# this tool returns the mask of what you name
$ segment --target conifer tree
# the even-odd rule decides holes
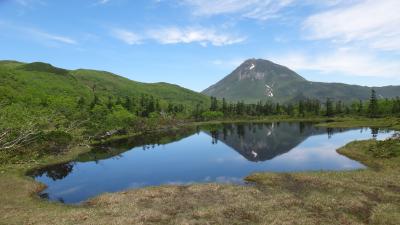
[[[222,101],[222,111],[225,115],[227,112],[227,104],[225,98],[223,98]]]
[[[369,117],[373,118],[378,116],[378,109],[379,111],[378,105],[378,101],[376,95],[376,93],[374,89],[372,89],[371,92],[370,103],[369,101],[368,111]]]
[[[96,95],[94,95],[94,98],[90,105],[90,108],[93,109],[96,105],[100,104],[100,100],[98,96]]]
[[[333,110],[333,103],[329,97],[326,101],[326,116],[329,116],[330,117],[334,115]]]

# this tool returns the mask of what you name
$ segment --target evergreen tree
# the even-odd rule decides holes
[[[236,114],[239,115],[244,115],[245,111],[245,106],[243,102],[237,102],[235,109],[236,107]]]
[[[358,114],[362,115],[361,114],[363,113],[364,107],[362,100],[360,98],[360,101],[358,105]]]
[[[378,116],[378,109],[379,111],[378,105],[378,101],[376,95],[376,93],[374,89],[372,89],[371,92],[370,103],[369,101],[368,111],[369,117],[373,118]]]
[[[286,109],[286,113],[291,116],[295,115],[294,114],[294,106],[292,104],[288,104],[287,108]]]
[[[278,116],[281,112],[281,106],[278,102],[276,105],[276,110],[275,111],[277,115],[278,113]]]
[[[222,101],[222,111],[224,114],[224,116],[227,112],[227,104],[225,98],[223,98]]]
[[[125,98],[125,102],[123,107],[127,110],[130,111],[132,110],[132,104],[131,100],[127,95]]]
[[[305,115],[304,110],[304,103],[301,99],[299,102],[298,111],[299,109],[299,114],[300,116],[304,116]]]
[[[329,97],[326,101],[326,116],[329,116],[330,117],[334,115],[333,108],[333,103]]]
[[[392,112],[392,114],[397,115],[399,115],[400,113],[400,98],[398,97],[395,98],[397,99],[393,99]]]
[[[211,102],[210,111],[217,111],[218,109],[218,105],[217,98],[212,96],[210,98]]]
[[[155,108],[155,104],[154,97],[152,96],[150,96],[148,103],[147,109],[148,113],[148,114],[154,112],[156,107]]]
[[[200,106],[199,102],[197,105],[196,103],[195,111],[194,109],[193,115],[196,120],[199,120],[201,117],[202,111],[200,107]]]
[[[98,96],[96,95],[94,95],[94,98],[90,105],[90,108],[93,109],[96,105],[100,105],[100,100]]]
[[[321,105],[319,100],[315,100],[314,103],[314,108],[313,106],[314,112],[315,115],[319,115],[320,111],[320,109]]]
[[[337,114],[341,114],[343,111],[342,107],[342,103],[340,100],[336,102],[336,112]]]

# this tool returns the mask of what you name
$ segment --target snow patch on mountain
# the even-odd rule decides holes
[[[255,68],[255,65],[252,63],[250,66],[249,70],[251,70]]]
[[[266,95],[269,97],[274,97],[273,90],[274,89],[270,86],[266,84],[265,86],[266,88]]]

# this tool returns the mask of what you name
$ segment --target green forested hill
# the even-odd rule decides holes
[[[203,95],[176,85],[165,83],[152,83],[150,84],[137,82],[108,72],[82,69],[70,71],[54,67],[49,64],[39,62],[26,64],[13,61],[0,61],[0,101],[15,101],[26,100],[34,103],[55,97],[65,97],[75,101],[79,97],[84,97],[88,102],[96,94],[100,99],[113,98],[121,98],[137,96],[138,97],[143,94],[150,95],[160,99],[164,103],[182,104],[188,107],[192,107],[198,103],[206,103],[210,100]]]
[[[69,145],[73,140],[80,141],[107,136],[117,133],[132,133],[174,125],[179,120],[189,118],[194,109],[198,110],[209,106],[210,99],[205,95],[174,85],[166,83],[140,83],[108,72],[82,69],[76,70],[68,70],[55,67],[49,64],[39,62],[31,63],[22,63],[14,61],[0,61],[0,157],[15,156],[14,149],[22,149],[29,145],[29,152],[36,152],[32,149],[61,150],[63,145]]]
[[[139,96],[142,94],[147,94],[175,104],[183,104],[189,107],[193,106],[197,103],[208,103],[209,98],[201,94],[179,86],[167,83],[142,83],[134,81],[128,79],[108,72],[101,71],[78,69],[69,73],[76,78],[81,84],[85,85],[88,90],[93,91],[104,97],[110,95],[123,97],[124,96]]]

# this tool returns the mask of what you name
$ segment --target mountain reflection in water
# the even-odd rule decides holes
[[[41,193],[42,198],[69,203],[76,203],[104,192],[113,192],[131,188],[168,184],[185,184],[201,182],[228,182],[241,183],[243,177],[253,172],[266,171],[283,172],[313,170],[338,170],[363,168],[363,165],[336,153],[336,149],[351,141],[364,139],[389,137],[392,133],[375,129],[330,129],[317,127],[310,123],[244,123],[234,124],[209,125],[195,128],[189,128],[166,132],[148,134],[106,143],[94,147],[92,151],[81,155],[71,162],[45,167],[29,172],[35,179],[45,184],[49,187]]]

